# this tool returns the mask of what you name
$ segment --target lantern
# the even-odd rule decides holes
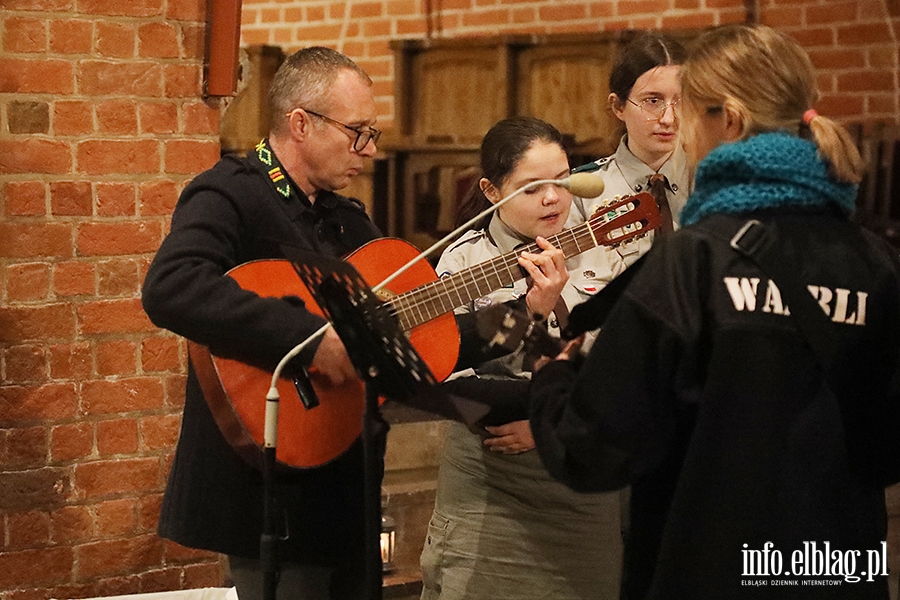
[[[382,515],[381,522],[380,544],[382,563],[382,572],[389,572],[395,569],[393,562],[395,549],[396,535],[396,526],[395,522],[390,516]]]

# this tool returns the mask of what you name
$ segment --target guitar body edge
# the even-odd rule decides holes
[[[356,379],[336,387],[313,372],[309,376],[320,402],[319,406],[308,410],[304,407],[291,381],[283,376],[277,384],[280,398],[276,459],[281,466],[305,469],[324,465],[343,454],[361,434],[365,402],[365,386],[363,380]],[[236,360],[211,355],[205,347],[189,342],[189,351],[205,397],[222,433],[245,461],[257,467],[261,464],[264,443],[266,395],[270,385],[272,373]],[[317,304],[287,259],[270,259],[242,264],[227,273],[242,287],[265,297],[281,297],[289,295],[300,297],[314,314],[323,315]],[[416,327],[410,333],[410,340],[439,382],[452,372],[458,358],[459,334],[453,314],[448,313]],[[406,241],[382,237],[363,246],[346,258],[371,286],[375,286],[420,253],[417,249]],[[437,275],[426,259],[422,261],[390,283],[386,290],[387,294],[400,294],[435,280]]]

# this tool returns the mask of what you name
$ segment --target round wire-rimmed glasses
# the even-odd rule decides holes
[[[646,120],[651,121],[662,119],[667,108],[671,107],[676,118],[680,116],[680,105],[681,99],[677,98],[667,102],[660,98],[656,97],[650,97],[638,102],[636,102],[630,98],[627,100],[632,104],[637,107],[644,113]]]

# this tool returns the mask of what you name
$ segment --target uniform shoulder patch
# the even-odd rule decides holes
[[[582,173],[588,173],[598,171],[605,165],[612,160],[612,156],[608,156],[586,164],[573,168],[570,172],[571,174]]]

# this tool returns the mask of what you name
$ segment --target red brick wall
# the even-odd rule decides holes
[[[69,598],[221,585],[222,568],[217,556],[183,549],[155,536],[160,499],[179,426],[186,359],[182,341],[153,327],[141,310],[139,289],[144,273],[165,232],[178,192],[192,175],[213,164],[218,155],[219,104],[201,102],[206,0],[4,0],[0,28],[0,356],[0,599]]]
[[[212,164],[217,156],[220,104],[200,100],[206,0],[0,0],[0,319],[0,600],[69,598],[220,585],[223,571],[217,557],[167,544],[154,535],[160,499],[179,424],[186,358],[182,341],[151,326],[139,308],[139,286],[148,263],[163,236],[178,193],[190,177]],[[597,0],[593,1],[431,0],[442,11],[425,16],[423,0],[243,0],[243,43],[271,43],[289,50],[316,43],[337,47],[358,60],[376,82],[381,122],[390,125],[393,109],[393,65],[388,41],[400,37],[452,37],[520,32],[570,32],[646,27],[694,27],[744,20],[744,0]],[[761,0],[761,21],[788,30],[807,46],[822,74],[823,112],[851,120],[898,119],[898,0]]]
[[[745,21],[746,0],[435,0],[362,0],[343,2],[327,0],[286,3],[281,0],[243,0],[242,43],[282,45],[288,52],[314,43],[336,47],[354,58],[374,77],[381,116],[379,122],[386,125],[393,119],[393,63],[388,41],[401,37],[423,37],[429,34],[441,38],[519,33],[562,33],[640,28],[691,28]],[[760,22],[788,31],[809,49],[812,59],[821,72],[820,86],[824,97],[818,107],[821,113],[847,121],[900,120],[900,77],[897,39],[900,35],[900,2],[896,0],[758,0]],[[424,12],[429,3],[435,9],[430,16]]]

